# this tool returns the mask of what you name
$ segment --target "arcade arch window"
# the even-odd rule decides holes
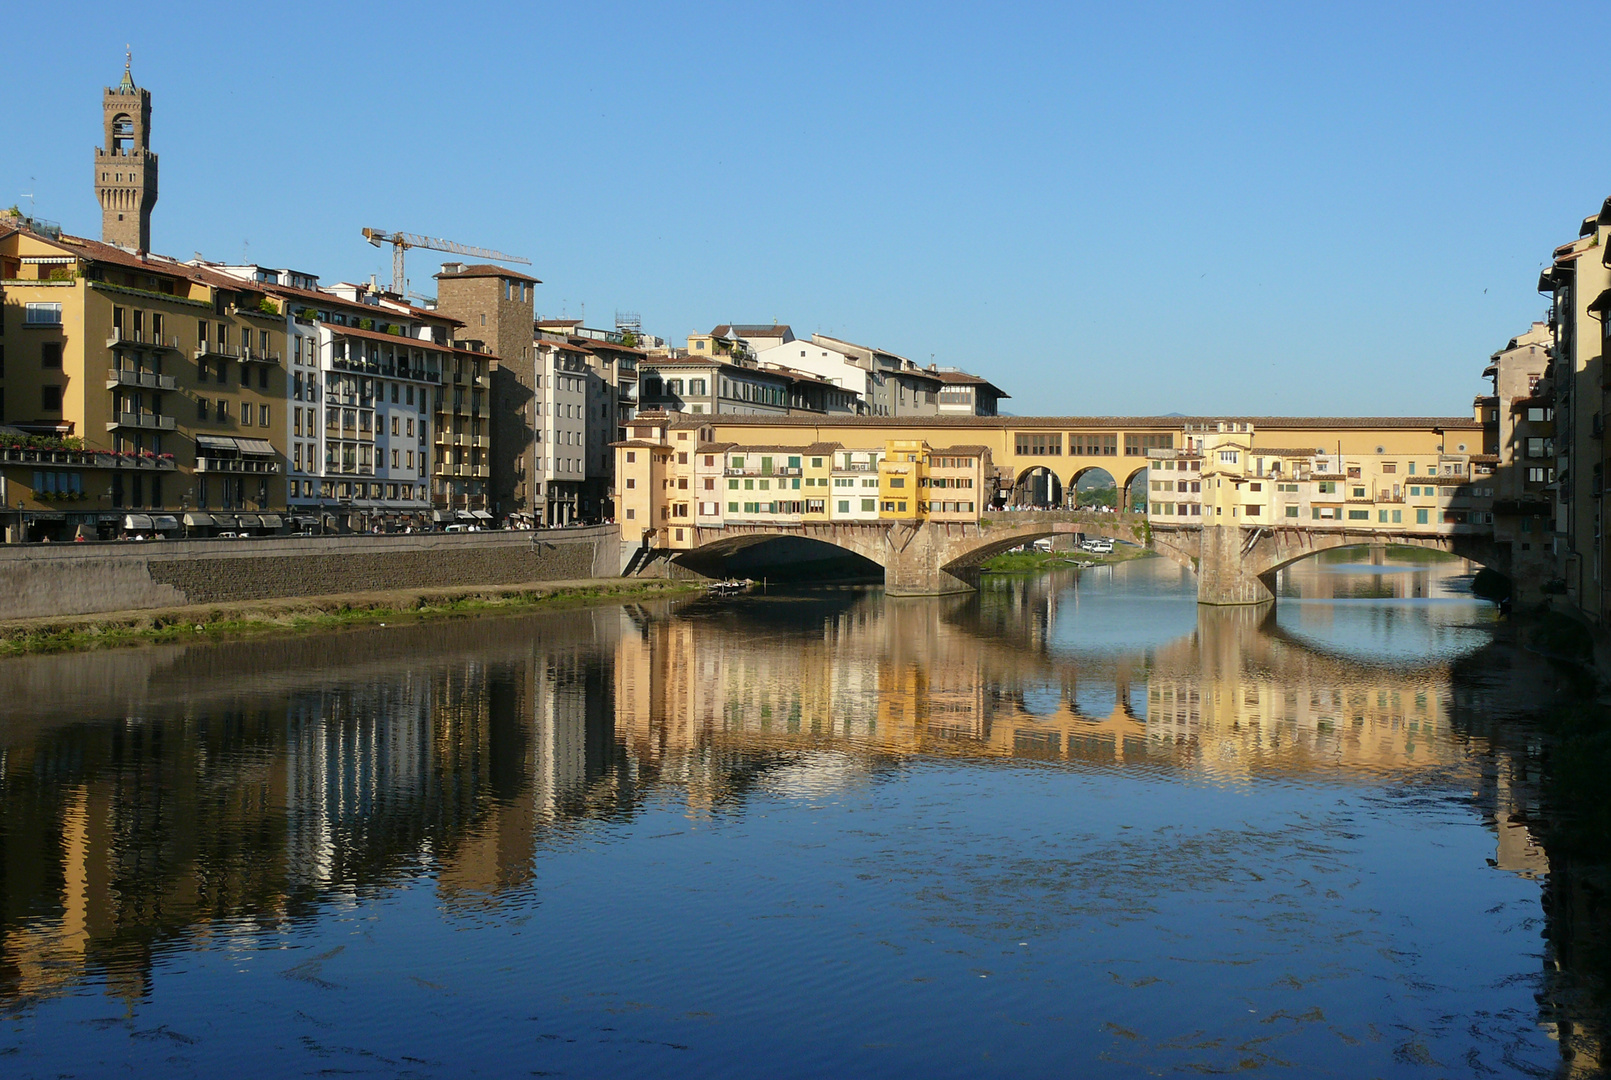
[[[128,114],[119,114],[114,117],[112,124],[112,141],[114,151],[119,154],[126,155],[133,149],[134,137],[134,127],[132,119]]]

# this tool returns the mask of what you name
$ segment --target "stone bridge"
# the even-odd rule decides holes
[[[1508,573],[1508,554],[1493,542],[1491,530],[1470,526],[1450,526],[1436,532],[1385,528],[1193,526],[1151,524],[1144,514],[1079,511],[996,512],[976,523],[927,523],[918,525],[896,522],[726,525],[693,529],[694,548],[677,554],[723,554],[782,537],[812,539],[856,554],[884,568],[886,593],[895,596],[939,595],[976,589],[980,565],[995,555],[1041,538],[1075,534],[1103,537],[1140,545],[1193,570],[1198,578],[1198,602],[1213,605],[1257,604],[1273,600],[1275,575],[1283,567],[1324,550],[1363,545],[1407,546],[1447,551]]]

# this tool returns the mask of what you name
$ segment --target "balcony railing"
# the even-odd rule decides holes
[[[277,365],[282,361],[280,352],[247,347],[242,349],[240,359],[244,362],[257,362]]]
[[[114,326],[106,341],[107,348],[133,345],[166,350],[179,350],[179,340],[177,336],[166,336],[145,331],[127,330]]]
[[[108,431],[122,427],[159,430],[173,430],[176,425],[175,417],[144,413],[119,413],[116,419],[105,423]]]
[[[0,462],[11,464],[44,465],[65,465],[82,467],[171,471],[177,467],[171,455],[161,456],[150,452],[11,448],[0,449]]]
[[[278,460],[263,458],[237,458],[203,457],[198,456],[195,471],[199,473],[268,474],[278,474],[281,470],[281,464]]]
[[[234,359],[239,357],[240,351],[238,346],[216,342],[201,341],[193,352],[193,359],[201,359],[211,357],[217,357]]]
[[[117,369],[109,369],[107,376],[106,388],[111,389],[121,386],[130,386],[162,390],[175,390],[177,381],[172,377],[152,372]]]

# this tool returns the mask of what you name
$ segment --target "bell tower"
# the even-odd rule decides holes
[[[95,150],[95,190],[103,212],[102,241],[132,250],[150,250],[150,216],[158,196],[158,156],[149,150],[150,93],[134,85],[131,74],[132,53],[126,56],[125,71],[120,85],[106,88],[103,95],[103,146]]]

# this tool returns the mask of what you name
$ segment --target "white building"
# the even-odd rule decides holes
[[[596,374],[589,369],[587,349],[547,338],[535,341],[536,362],[532,425],[533,433],[531,473],[534,479],[534,503],[542,517],[536,525],[565,525],[581,520],[588,451],[588,382]]]

